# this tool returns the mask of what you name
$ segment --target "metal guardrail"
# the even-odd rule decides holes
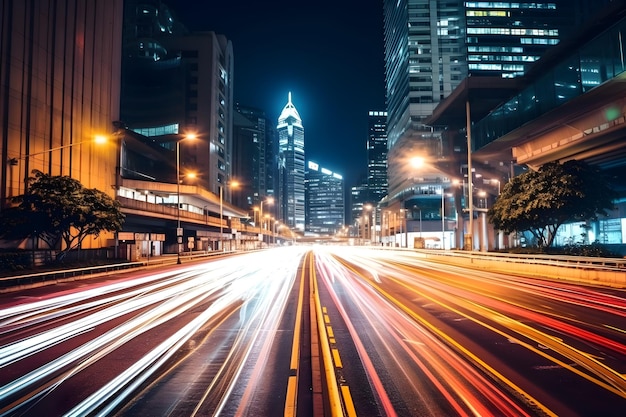
[[[38,284],[51,283],[60,280],[77,277],[105,273],[133,268],[156,266],[176,263],[178,258],[178,254],[169,254],[134,262],[127,262],[97,266],[68,269],[53,270],[27,274],[5,276],[0,278],[0,291],[12,288],[21,288]],[[180,259],[186,262],[226,254],[234,253],[236,251],[213,251],[211,252],[199,251],[197,252],[181,252]]]
[[[626,259],[622,258],[586,257],[582,256],[560,255],[522,254],[464,251],[418,250],[421,252],[441,256],[447,256],[462,257],[470,259],[493,260],[510,263],[542,265],[555,266],[568,268],[597,270],[608,271],[622,271],[626,272]]]
[[[127,262],[123,263],[102,265],[98,266],[77,268],[58,270],[45,271],[34,273],[19,275],[15,275],[0,277],[0,289],[20,286],[37,284],[62,279],[86,275],[91,275],[144,266],[145,262]]]

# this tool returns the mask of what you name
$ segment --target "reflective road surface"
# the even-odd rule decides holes
[[[0,294],[0,416],[102,415],[139,416],[499,416],[626,416],[626,291],[475,270],[422,260],[412,252],[325,246],[295,246],[89,279]]]

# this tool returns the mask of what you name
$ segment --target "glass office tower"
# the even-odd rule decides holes
[[[594,9],[592,2],[585,0],[561,0],[526,2],[480,2],[413,0],[384,0],[385,27],[385,51],[388,111],[389,181],[390,194],[397,194],[407,188],[407,177],[427,178],[437,170],[428,164],[416,175],[405,159],[408,154],[419,155],[429,162],[445,159],[436,127],[427,126],[422,123],[440,102],[447,97],[468,76],[492,76],[511,78],[520,76],[551,47],[555,45],[585,18],[580,11]]]
[[[280,191],[279,199],[280,211],[279,215],[287,226],[298,231],[304,231],[305,227],[305,165],[304,130],[300,116],[291,99],[291,93],[289,93],[288,102],[283,109],[278,119],[277,130],[279,141],[279,159],[280,171],[279,175]]]
[[[383,197],[387,195],[387,138],[386,125],[387,112],[383,111],[369,111],[368,116],[368,136],[367,147],[368,169],[368,185],[370,196],[371,203],[378,203]]]
[[[306,183],[307,231],[312,233],[319,234],[333,235],[343,229],[345,221],[345,207],[344,186],[343,177],[339,174],[322,167],[315,162],[309,161],[307,166],[306,179]]]

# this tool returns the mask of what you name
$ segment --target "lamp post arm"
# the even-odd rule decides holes
[[[35,156],[48,153],[78,145],[89,141],[82,141],[80,142],[74,143],[57,147],[52,148],[42,151],[17,157],[11,158],[10,157],[9,161],[17,161],[26,159]]]

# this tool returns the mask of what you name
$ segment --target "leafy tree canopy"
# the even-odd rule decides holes
[[[548,247],[552,245],[558,228],[565,223],[596,219],[598,215],[607,215],[607,210],[614,209],[614,200],[618,195],[609,187],[608,182],[600,170],[582,161],[571,160],[564,163],[553,162],[545,164],[537,171],[530,171],[513,178],[504,186],[500,195],[488,213],[489,221],[498,229],[508,233],[529,231],[535,237],[539,247]]]
[[[0,236],[9,239],[24,239],[32,236],[41,239],[53,250],[61,240],[64,244],[59,259],[69,251],[78,248],[87,236],[92,235],[97,238],[102,231],[120,231],[125,217],[120,208],[120,203],[98,189],[87,189],[77,180],[67,176],[51,176],[36,170],[28,180],[27,192],[12,199],[14,206],[4,210],[1,214]]]

